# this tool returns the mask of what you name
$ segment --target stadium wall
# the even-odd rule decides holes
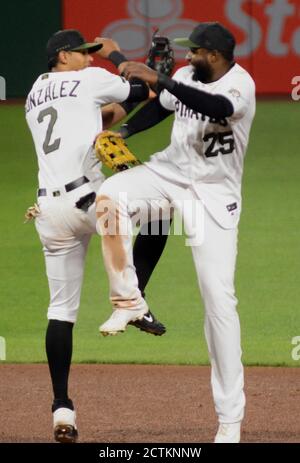
[[[61,28],[75,28],[81,30],[88,40],[93,40],[95,36],[108,36],[116,39],[129,59],[144,61],[149,47],[153,30],[158,27],[160,35],[166,35],[171,39],[188,35],[193,27],[200,21],[220,21],[233,32],[237,40],[236,55],[237,61],[251,73],[256,81],[258,95],[290,94],[292,86],[291,82],[299,67],[300,49],[300,0],[126,0],[113,0],[107,3],[100,0],[43,0],[42,9],[40,0],[14,0],[1,4],[2,23],[0,32],[2,53],[0,76],[5,77],[7,97],[22,97],[27,93],[35,77],[46,69],[46,60],[44,54],[45,44],[52,33]],[[185,51],[175,46],[175,56],[179,66],[184,64]],[[114,68],[104,61],[96,60],[95,64],[113,70]]]

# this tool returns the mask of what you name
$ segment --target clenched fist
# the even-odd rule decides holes
[[[121,51],[119,46],[117,42],[113,40],[108,38],[104,38],[96,37],[93,42],[100,43],[103,45],[101,49],[96,52],[101,58],[106,59],[107,59],[110,54],[114,51],[118,51],[119,52]]]
[[[135,77],[143,80],[149,84],[149,85],[153,85],[157,84],[158,76],[157,72],[145,65],[146,64],[135,62],[125,62],[127,63],[123,63],[123,66],[122,73],[128,80]]]

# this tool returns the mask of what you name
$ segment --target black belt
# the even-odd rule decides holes
[[[89,182],[89,180],[87,177],[83,176],[65,185],[64,187],[67,193],[83,185],[84,184]],[[43,188],[39,188],[41,189],[38,189],[38,196],[47,196],[47,189]],[[60,194],[61,194],[59,190],[55,190],[57,191],[52,191],[52,195],[55,197],[56,196],[60,196]]]

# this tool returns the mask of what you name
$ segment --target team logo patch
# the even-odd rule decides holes
[[[235,202],[233,203],[226,206],[226,207],[228,211],[228,212],[232,212],[237,209],[237,203]]]
[[[239,99],[241,96],[241,94],[239,90],[233,88],[229,90],[229,92],[232,96],[238,100],[239,100]]]

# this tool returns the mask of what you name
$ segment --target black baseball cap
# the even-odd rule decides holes
[[[47,43],[46,49],[48,61],[56,57],[60,51],[76,51],[87,50],[89,54],[95,52],[100,49],[101,49],[103,45],[98,43],[87,43],[82,35],[78,30],[70,29],[62,30],[57,32],[51,36]]]
[[[208,50],[215,50],[220,51],[229,52],[233,53],[235,46],[236,42],[234,37],[231,32],[218,22],[204,22],[196,26],[192,32],[189,37],[183,38],[178,38],[173,40],[177,45],[189,48],[204,48]]]

